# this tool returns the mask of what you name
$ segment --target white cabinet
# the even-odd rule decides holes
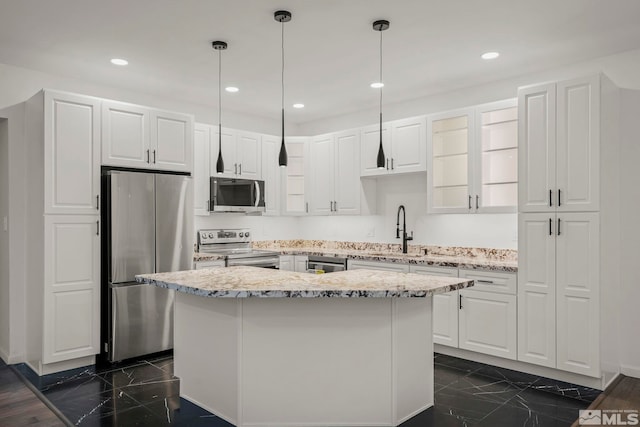
[[[459,347],[465,349],[510,359],[516,359],[516,296],[512,295],[464,289],[460,291],[459,330]]]
[[[249,179],[261,179],[261,135],[256,133],[241,131],[222,127],[222,137],[220,142],[219,135],[219,128],[216,126],[211,126],[212,142],[212,148],[210,151],[210,169],[212,175],[216,174],[216,164],[220,145],[224,164],[224,172],[221,176]]]
[[[433,296],[433,342],[437,344],[458,347],[458,311],[459,291],[446,292],[448,293],[437,294]],[[449,267],[428,266],[418,265],[410,265],[409,272],[419,274],[450,277],[458,277],[458,269]]]
[[[194,198],[194,215],[209,215],[210,183],[210,173],[209,162],[211,142],[211,134],[209,126],[196,123],[194,129],[194,149],[193,172]]]
[[[285,271],[295,271],[294,256],[292,255],[280,255],[279,258],[279,269]]]
[[[368,261],[354,260],[350,259],[347,261],[348,265],[347,270],[362,269],[389,271],[404,273],[409,273],[409,264],[404,264],[394,263],[374,261]]]
[[[99,214],[100,176],[100,99],[77,95],[46,91],[44,95],[44,173],[45,180],[44,203],[44,214]]]
[[[303,137],[292,137],[285,140],[288,157],[288,164],[284,171],[283,208],[284,215],[304,215],[309,212],[308,193],[308,189],[310,186],[308,182],[309,166],[309,138]]]
[[[284,168],[281,168],[278,163],[281,140],[279,137],[263,135],[261,140],[262,162],[262,178],[265,183],[265,215],[279,215],[281,211],[282,177]]]
[[[99,353],[100,327],[100,247],[99,224],[96,215],[46,215],[44,221],[44,294],[42,334],[42,362],[46,364],[92,355]]]
[[[593,211],[599,210],[600,152],[600,80],[598,75],[569,81],[527,87],[519,90],[520,117],[519,138],[520,144],[519,179],[522,183],[519,188],[519,211],[524,212],[544,212]]]
[[[428,173],[428,213],[437,213],[515,212],[517,203],[518,162],[517,117],[517,107],[514,99],[428,116],[429,135],[427,147],[429,168]]]
[[[193,133],[193,117],[188,115],[162,111],[125,103],[104,100],[102,104],[102,165],[190,172],[192,167]]]
[[[307,272],[308,268],[308,256],[306,255],[295,255],[294,258],[294,270],[297,272]]]
[[[388,123],[383,123],[382,135],[385,158],[385,168],[377,168],[377,157],[380,140],[380,125],[374,125],[362,129],[361,134],[362,141],[361,154],[361,163],[360,176],[377,176],[391,174],[418,172],[423,172],[427,170],[426,146],[426,120],[425,116],[416,117],[393,121]]]
[[[360,162],[360,136],[358,131],[346,131],[338,133],[323,135],[313,138],[310,147],[310,151],[313,162],[310,166],[311,175],[310,180],[311,184],[310,213],[314,215],[345,214],[360,214],[360,196],[361,192],[359,172]]]

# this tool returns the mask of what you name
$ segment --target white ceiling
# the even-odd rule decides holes
[[[444,1],[422,0],[5,0],[0,0],[0,62],[189,102],[217,106],[217,55],[209,43],[218,39],[229,42],[229,49],[223,52],[223,85],[238,85],[240,93],[223,95],[223,108],[276,119],[280,111],[280,24],[273,20],[273,11],[284,8],[292,12],[293,20],[285,24],[286,66],[286,105],[290,122],[302,123],[378,106],[378,93],[368,85],[377,80],[379,36],[370,26],[375,19],[388,19],[392,25],[384,34],[385,103],[392,103],[559,66],[640,47],[640,0],[454,0]],[[496,50],[502,55],[495,61],[480,60],[480,53]],[[115,67],[108,61],[116,56],[130,60],[128,67]],[[289,107],[296,101],[307,106],[299,111]]]

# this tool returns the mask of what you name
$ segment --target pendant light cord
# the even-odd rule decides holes
[[[218,84],[218,88],[219,108],[218,112],[219,122],[219,140],[221,145],[221,143],[221,50],[218,50],[219,56],[219,63]],[[220,147],[219,149],[221,150],[221,146]]]
[[[383,31],[380,31],[380,79],[380,83],[383,83]],[[383,91],[383,87],[381,87],[380,90],[380,115],[382,119],[382,113]]]
[[[285,95],[284,88],[284,76],[285,62],[284,39],[284,20],[281,23],[281,66],[282,64],[281,73],[281,97],[282,119],[282,138],[284,142],[284,93]]]

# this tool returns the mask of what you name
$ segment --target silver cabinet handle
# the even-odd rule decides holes
[[[476,195],[476,210],[479,209],[479,195]]]
[[[260,186],[259,185],[258,181],[254,181],[255,190],[256,192],[256,196],[255,207],[258,207],[261,196]]]
[[[146,162],[149,164],[150,162],[150,150],[148,149],[146,150],[147,158]]]
[[[462,299],[463,295],[461,293],[459,296],[459,309],[462,309],[463,307],[462,303]]]
[[[96,221],[96,235],[100,236],[99,235],[100,228],[99,225],[99,221],[100,220]]]
[[[560,236],[561,234],[561,220],[559,217],[557,220],[557,235]]]
[[[387,158],[386,161],[386,169],[389,170],[389,158]]]
[[[154,148],[153,153],[153,163],[156,164],[156,151]]]
[[[99,195],[97,195],[96,198],[96,209],[99,210],[100,208]]]
[[[242,173],[242,165],[240,162],[239,167],[239,175],[243,174]]]
[[[552,228],[552,220],[553,219],[549,218],[549,234],[550,236],[553,235]]]
[[[479,283],[488,284],[494,284],[494,281],[488,280],[475,280]]]
[[[471,210],[472,208],[472,197],[470,194],[468,197],[468,209]]]
[[[391,169],[394,170],[394,160],[395,159],[391,158]]]
[[[237,163],[234,163],[234,174],[237,174]]]
[[[551,190],[549,190],[549,206],[551,207],[553,206],[552,201],[552,195],[553,191]]]
[[[334,201],[334,211],[337,212],[337,201]]]

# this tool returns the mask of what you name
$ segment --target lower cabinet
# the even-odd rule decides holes
[[[459,291],[459,348],[515,360],[517,351],[516,304],[516,296],[468,289]]]
[[[100,326],[100,254],[99,217],[95,215],[45,215],[44,220],[44,297],[42,311],[42,364],[48,364],[99,354]]]
[[[369,261],[353,260],[349,259],[347,265],[347,270],[362,269],[389,271],[407,273],[409,272],[409,265],[407,264],[394,263],[373,261]]]
[[[306,255],[295,255],[294,258],[294,271],[297,272],[307,272],[308,268],[308,256]]]
[[[279,260],[279,269],[285,271],[295,271],[294,256],[292,255],[280,255]]]

